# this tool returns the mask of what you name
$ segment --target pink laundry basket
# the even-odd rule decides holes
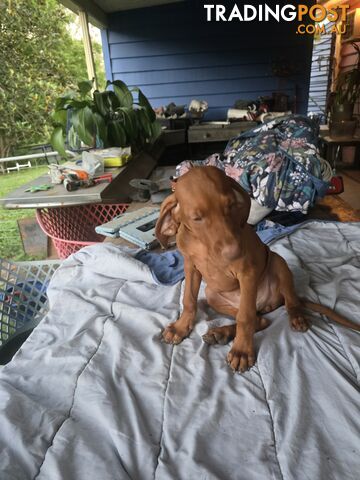
[[[44,233],[52,239],[57,252],[60,259],[64,259],[84,247],[90,245],[104,241],[104,236],[100,235],[95,232],[95,227],[111,220],[126,211],[128,204],[88,204],[86,205],[37,209],[36,214],[37,220]]]

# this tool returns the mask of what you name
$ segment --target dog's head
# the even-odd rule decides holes
[[[162,246],[166,248],[169,238],[183,231],[205,244],[216,254],[231,258],[238,254],[239,235],[248,218],[250,209],[250,197],[238,184],[238,183],[216,167],[195,167],[177,180],[174,193],[165,199],[161,206],[160,215],[156,225],[155,234]]]

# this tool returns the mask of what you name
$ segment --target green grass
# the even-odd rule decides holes
[[[0,223],[1,227],[0,234],[0,258],[18,260],[30,260],[35,258],[27,256],[24,252],[20,235],[17,222],[18,220],[35,216],[35,210],[31,209],[8,210],[0,207]],[[0,174],[0,198],[6,197],[12,190],[16,189],[47,172],[48,166],[39,166],[17,172],[12,172],[8,174]]]

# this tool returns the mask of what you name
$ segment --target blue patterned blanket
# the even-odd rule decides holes
[[[230,140],[222,156],[218,154],[212,155],[205,160],[193,162],[189,161],[182,162],[177,168],[177,175],[181,175],[194,165],[212,165],[224,170],[226,174],[235,179],[260,205],[282,211],[299,211],[306,214],[310,206],[314,204],[316,198],[324,196],[329,184],[322,179],[320,157],[317,145],[318,131],[318,124],[316,120],[301,115],[289,115],[271,121],[244,133]]]

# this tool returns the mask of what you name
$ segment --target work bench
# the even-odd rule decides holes
[[[125,203],[129,202],[132,189],[129,185],[129,181],[133,178],[147,178],[156,166],[157,162],[153,155],[143,152],[132,159],[123,167],[114,169],[106,169],[106,173],[112,173],[113,178],[111,183],[101,183],[87,188],[83,188],[70,192],[66,191],[63,184],[55,185],[51,189],[44,191],[36,191],[32,193],[26,190],[45,184],[50,184],[50,179],[49,175],[43,175],[16,189],[0,200],[1,204],[8,209],[65,207],[96,203]]]

